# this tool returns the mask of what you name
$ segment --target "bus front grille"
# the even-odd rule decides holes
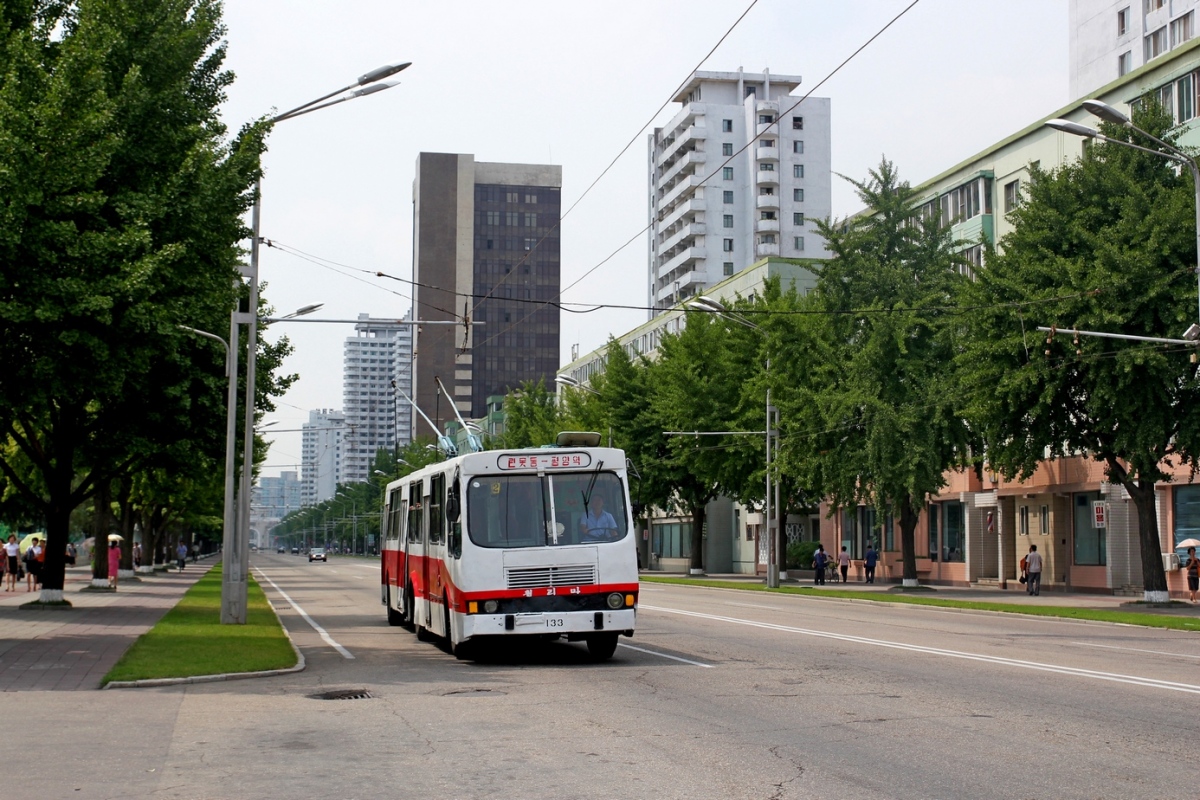
[[[510,568],[506,571],[507,588],[514,589],[592,585],[596,583],[596,569],[594,565],[572,565],[564,566]]]

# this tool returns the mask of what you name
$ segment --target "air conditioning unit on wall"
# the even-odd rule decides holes
[[[1179,555],[1175,553],[1162,553],[1163,567],[1165,571],[1179,570],[1181,568]]]

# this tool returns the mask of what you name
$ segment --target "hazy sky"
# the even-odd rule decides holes
[[[562,224],[562,282],[565,287],[619,248],[647,224],[646,134],[636,134],[692,69],[761,71],[804,76],[798,94],[811,89],[907,5],[911,0],[760,0],[713,55],[699,64],[751,0],[609,0],[605,2],[405,2],[393,0],[225,0],[229,66],[238,76],[223,112],[232,131],[251,118],[292,108],[356,80],[359,75],[388,62],[412,61],[395,88],[280,124],[269,139],[263,193],[262,236],[345,267],[332,270],[274,249],[263,249],[261,265],[268,296],[280,314],[321,301],[323,318],[400,317],[410,308],[409,291],[403,283],[370,278],[355,269],[411,277],[413,172],[421,151],[473,153],[479,161],[555,163],[563,167],[563,208],[568,208],[635,134],[637,142]],[[832,98],[833,171],[859,179],[886,154],[912,183],[919,183],[1068,102],[1067,0],[923,0],[814,94]],[[279,404],[265,475],[300,464],[299,428],[311,408],[342,408],[342,347],[353,326],[280,323],[271,333],[288,333],[296,348],[286,367],[302,377]],[[644,304],[647,247],[644,234],[563,297],[563,301]],[[644,311],[603,310],[584,315],[562,313],[562,362],[576,342],[584,353],[645,320]],[[834,179],[834,216],[852,214],[859,206],[850,186]],[[654,121],[659,125],[679,111],[672,103]]]

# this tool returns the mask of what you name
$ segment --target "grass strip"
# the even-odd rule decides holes
[[[1200,618],[1173,614],[1051,606],[1036,606],[995,602],[957,600],[918,594],[888,593],[786,586],[771,590],[761,583],[685,578],[674,578],[642,575],[640,581],[647,583],[668,584],[776,593],[827,598],[852,599],[883,603],[906,604],[970,610],[978,610],[1034,616],[1096,621],[1189,631],[1200,631]]]
[[[141,636],[106,676],[102,682],[182,677],[286,668],[296,665],[296,655],[264,593],[252,577],[248,578],[247,620],[245,625],[221,625],[220,620],[222,577],[222,565],[217,564],[195,583],[180,600],[152,629]]]

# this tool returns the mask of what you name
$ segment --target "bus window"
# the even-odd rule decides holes
[[[385,539],[398,541],[402,538],[404,517],[402,497],[402,489],[398,487],[389,493],[389,512],[387,522],[388,527],[385,535]]]
[[[444,540],[444,525],[445,521],[443,512],[445,497],[445,486],[446,480],[445,475],[438,474],[431,477],[431,488],[428,508],[429,528],[429,538],[430,544],[441,544]]]
[[[467,492],[467,521],[468,535],[474,544],[484,547],[528,547],[541,546],[546,543],[545,524],[548,515],[544,510],[544,504],[541,479],[533,475],[508,475],[504,476],[480,476],[471,480]]]
[[[558,522],[565,526],[564,536],[560,544],[594,543],[616,541],[624,538],[627,532],[624,492],[619,478],[611,472],[551,474],[554,498],[555,515]]]
[[[410,543],[421,543],[421,482],[414,482],[409,485],[409,497],[407,531],[407,538]]]

